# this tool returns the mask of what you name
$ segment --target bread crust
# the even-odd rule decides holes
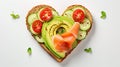
[[[40,5],[33,7],[28,13],[26,17],[26,24],[27,28],[31,34],[34,38],[35,39],[34,35],[35,37],[35,35],[30,32],[30,25],[28,23],[28,18],[30,14],[37,13],[41,8],[48,7],[55,11],[57,11],[55,9],[48,5]],[[44,44],[45,43],[40,43],[38,42],[41,47],[51,56],[56,60],[56,61],[61,62],[71,53],[73,49],[68,52],[69,53],[66,53],[64,58],[58,58],[51,52],[49,50]],[[92,28],[92,23],[93,21],[92,16],[89,10],[88,9],[81,5],[72,5],[68,7],[64,12],[73,8],[77,6],[80,6],[85,9],[86,13],[86,17],[90,20],[91,24],[91,26]],[[91,28],[90,29],[86,32],[88,33],[89,32]],[[63,15],[63,14],[62,13],[62,15]],[[79,42],[80,44],[80,41]]]

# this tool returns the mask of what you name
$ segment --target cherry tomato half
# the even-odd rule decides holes
[[[41,33],[42,26],[42,22],[39,20],[35,20],[32,25],[32,27],[33,31],[37,33],[37,34]]]
[[[73,13],[72,18],[73,16],[74,21],[77,22],[82,23],[83,19],[84,21],[85,16],[84,12],[80,9],[76,9]]]
[[[52,19],[53,15],[52,14],[52,10],[51,9],[47,7],[48,8],[45,8],[41,11],[39,15],[41,20],[44,21],[48,21]]]

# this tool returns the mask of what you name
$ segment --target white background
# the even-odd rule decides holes
[[[0,0],[0,67],[120,67],[120,21],[120,1],[118,0]],[[66,58],[66,60],[61,63],[56,62],[56,61],[47,54],[32,37],[28,31],[25,24],[25,18],[28,11],[34,6],[38,5],[41,4],[46,4],[51,6],[57,10],[60,14],[67,8],[67,6],[75,4],[80,4],[84,6],[89,9],[93,16],[94,21],[92,29],[90,33],[84,41],[73,51],[71,55]],[[16,20],[12,19],[13,18],[9,15],[13,12],[11,11],[14,11],[14,13],[18,13],[20,16],[20,18]],[[107,14],[107,18],[104,20],[100,18],[100,13],[103,9]],[[91,47],[93,51],[92,54],[90,54],[83,51],[85,50],[83,49]],[[30,56],[28,55],[27,50],[28,46],[32,48],[32,55]]]

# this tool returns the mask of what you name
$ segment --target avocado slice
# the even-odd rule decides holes
[[[60,58],[64,58],[65,56],[65,52],[58,52],[55,48],[54,43],[52,41],[52,37],[58,33],[56,32],[60,29],[58,28],[62,28],[60,27],[64,28],[65,31],[69,31],[72,26],[74,23],[74,21],[66,17],[62,16],[57,16],[55,17],[50,21],[43,24],[42,31],[42,38],[43,38],[45,42],[45,46],[57,57]]]

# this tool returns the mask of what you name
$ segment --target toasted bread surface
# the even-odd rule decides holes
[[[41,8],[48,7],[55,11],[57,11],[55,9],[48,5],[40,5],[33,7],[28,13],[26,17],[26,25],[28,30],[30,31],[30,26],[28,22],[28,19],[29,15],[34,14],[32,13],[37,13]],[[58,58],[51,52],[49,50],[44,44],[45,43],[40,43],[38,42],[43,49],[51,56],[56,60],[56,61],[61,62],[71,53],[73,49],[71,50],[67,53],[66,54],[64,58]],[[91,27],[92,27],[93,21],[92,16],[89,10],[83,6],[81,5],[71,5],[73,6],[69,6],[64,12],[68,10],[72,10],[70,9],[75,8],[78,6],[79,8],[79,6],[83,8],[85,10],[86,14],[86,18],[88,18],[89,19],[91,23]],[[30,32],[33,37],[35,38],[35,35]],[[91,28],[86,32],[88,33],[91,29]],[[79,43],[81,42],[80,40]],[[63,15],[63,14],[62,13],[62,15]]]

